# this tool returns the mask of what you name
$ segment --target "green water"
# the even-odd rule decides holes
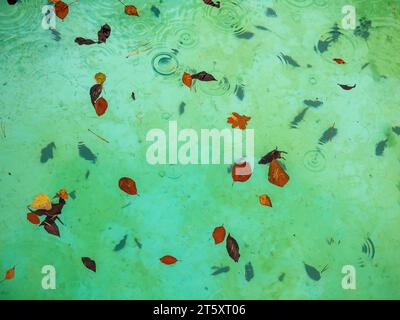
[[[220,9],[207,6],[200,0],[137,0],[133,2],[139,9],[140,17],[125,16],[123,5],[115,0],[84,0],[72,5],[65,21],[57,20],[59,38],[41,27],[43,0],[23,0],[11,7],[5,0],[0,2],[0,120],[3,130],[0,139],[0,275],[16,264],[15,278],[0,283],[0,299],[400,299],[399,207],[400,203],[399,137],[391,128],[400,125],[399,109],[400,97],[400,1],[382,0],[309,0],[252,1],[222,0]],[[230,127],[225,121],[232,111],[252,117],[247,129],[254,129],[256,160],[277,146],[288,153],[283,163],[291,179],[283,189],[270,184],[267,179],[268,167],[256,164],[250,181],[233,184],[228,165],[150,165],[146,160],[146,134],[153,128],[168,130],[169,121],[177,121],[179,128],[222,129]],[[26,207],[37,193],[55,194],[61,188],[76,192],[76,199],[69,198],[62,214],[61,238],[54,237],[26,220]],[[107,74],[103,95],[110,105],[104,116],[98,118],[90,102],[89,91],[97,71]],[[224,244],[214,245],[212,230],[222,224],[239,243],[241,257],[237,264],[229,257]],[[363,16],[372,22],[367,34],[342,29],[343,5],[355,5],[358,27]],[[182,73],[203,71],[213,74],[219,81],[210,83],[197,83],[191,91],[181,83]],[[104,22],[112,27],[111,35],[105,44],[78,46],[73,40],[79,36],[93,39]],[[56,270],[56,290],[44,290],[41,286],[43,265],[53,265]],[[342,289],[342,268],[350,264],[356,269],[356,290]],[[136,181],[140,196],[129,196],[118,189],[118,179],[127,175]],[[306,106],[303,101],[318,99],[324,104],[317,108],[310,107],[295,129],[289,124]],[[95,164],[78,156],[78,142],[83,142],[97,157]],[[319,137],[334,123],[339,133],[324,145],[318,144]],[[41,150],[53,141],[56,147],[53,159],[40,163]],[[330,37],[336,23],[341,34],[325,51],[317,43]],[[305,271],[304,262],[321,271],[328,264],[319,281],[312,280]],[[81,256],[96,260],[97,272],[93,273],[82,265]],[[273,208],[260,206],[258,196],[265,192],[272,198]],[[170,266],[160,263],[159,259],[168,253],[181,260]],[[254,267],[254,279],[246,281],[245,266],[249,261]],[[376,143],[388,139],[382,156],[375,155]],[[214,267],[229,266],[229,272],[213,276]],[[298,67],[283,62],[281,53],[294,58]],[[126,245],[120,252],[112,250],[126,234]],[[342,90],[337,84],[358,85],[352,91]],[[154,5],[161,11],[158,18],[150,9]],[[335,64],[334,58],[345,59],[346,65]],[[236,94],[239,86],[243,88],[243,101]],[[266,15],[267,8],[273,9],[277,16]],[[139,54],[126,56],[141,45]],[[186,104],[182,114],[178,111],[182,101]],[[88,129],[106,139],[108,143],[93,135]]]

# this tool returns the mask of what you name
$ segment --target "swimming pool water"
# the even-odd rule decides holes
[[[122,4],[116,0],[84,0],[71,5],[64,21],[56,19],[56,31],[45,30],[42,26],[44,0],[20,0],[15,6],[0,1],[0,245],[0,275],[15,265],[15,278],[0,283],[0,299],[398,299],[400,278],[399,230],[400,226],[400,138],[398,134],[400,93],[400,1],[384,0],[242,0],[221,0],[221,9],[208,6],[200,0],[138,0],[126,2],[139,8],[139,17],[126,15]],[[232,183],[230,164],[150,164],[145,156],[149,145],[145,135],[156,127],[167,132],[171,121],[176,121],[178,129],[230,129],[227,119],[233,111],[251,117],[246,130],[253,129],[255,163],[252,176],[246,183]],[[27,207],[37,193],[45,193],[52,197],[61,187],[74,192],[75,199],[69,198],[62,214],[61,237],[54,237],[26,220]],[[276,147],[289,153],[281,161],[290,177],[289,183],[282,189],[267,182],[268,166],[258,165],[257,160]],[[102,117],[97,116],[90,102],[89,92],[99,71],[107,76],[102,95],[108,100],[108,109]],[[221,224],[238,241],[241,256],[237,263],[230,258],[224,244],[214,245],[212,230]],[[204,70],[213,74],[218,82],[197,82],[191,90],[181,83],[182,72],[196,73]],[[107,43],[80,46],[74,42],[75,37],[95,38],[100,27],[106,23],[112,27]],[[56,290],[45,290],[42,286],[42,268],[46,265],[54,266],[56,273]],[[126,176],[136,180],[139,196],[130,196],[118,189],[118,179]],[[342,8],[348,4],[356,9],[356,29],[344,29]],[[347,265],[354,266],[356,289],[342,288],[342,268]],[[96,161],[87,161],[79,155],[79,143],[86,145],[96,157]],[[53,158],[41,163],[41,150],[54,142]],[[81,257],[89,257],[97,262],[96,274],[83,266]],[[317,282],[306,271],[305,264],[324,271]],[[325,143],[318,144],[326,129],[337,128],[337,134]],[[168,253],[180,260],[174,265],[163,265],[159,259]],[[270,196],[274,207],[261,206],[258,198],[262,193]],[[245,267],[250,261],[255,275],[249,282],[246,278]],[[113,250],[126,234],[126,244],[120,251]],[[215,267],[226,267],[230,270],[214,276]],[[353,90],[344,90],[337,84],[356,85]],[[332,59],[343,59],[346,64],[338,64]]]

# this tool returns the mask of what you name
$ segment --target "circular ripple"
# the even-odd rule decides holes
[[[161,75],[166,76],[172,75],[173,74],[177,71],[179,67],[179,63],[175,55],[171,53],[167,52],[162,52],[155,55],[152,60],[151,63],[154,71]]]
[[[336,63],[332,60],[335,58],[341,58],[347,61],[355,58],[366,52],[362,44],[361,44],[356,47],[354,40],[344,33],[339,29],[336,31],[341,33],[336,41],[332,41],[332,31],[328,32],[321,36],[315,46],[316,52],[320,54],[323,59],[327,62],[332,63]]]
[[[230,83],[227,77],[220,73],[216,72],[212,72],[213,76],[218,80],[216,81],[208,81],[210,82],[197,81],[196,84],[202,92],[208,95],[215,96],[221,96],[229,92],[229,91],[231,87]]]
[[[304,166],[309,170],[315,172],[319,172],[324,170],[326,166],[326,159],[324,155],[321,150],[317,149],[315,150],[311,150],[305,153],[304,158]]]
[[[210,6],[206,7],[205,17],[209,20],[216,26],[223,31],[237,33],[242,31],[246,29],[247,19],[247,10],[244,9],[243,5],[235,1],[224,1],[220,9],[216,9]]]
[[[176,32],[176,39],[179,47],[186,48],[192,48],[196,46],[198,42],[198,36],[196,32],[194,32],[188,28],[184,28],[179,30]]]

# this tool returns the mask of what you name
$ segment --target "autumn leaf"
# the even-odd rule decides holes
[[[232,124],[232,128],[234,128],[238,127],[242,130],[246,129],[247,125],[247,122],[252,118],[245,115],[239,115],[238,113],[234,112],[232,112],[231,116],[228,117],[227,122],[228,123]]]
[[[168,255],[161,257],[160,260],[161,262],[168,265],[176,263],[178,261],[175,257]]]
[[[225,230],[224,226],[220,226],[215,228],[212,235],[214,239],[216,245],[224,241],[225,239],[226,234],[226,230]]]
[[[185,85],[190,88],[192,87],[192,83],[193,81],[191,75],[188,73],[184,72],[182,78],[182,83]]]
[[[14,278],[15,274],[15,265],[14,267],[8,270],[7,271],[5,275],[5,280],[10,280]]]

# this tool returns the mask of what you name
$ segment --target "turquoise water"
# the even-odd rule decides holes
[[[400,44],[400,1],[380,0],[339,1],[317,0],[245,1],[221,0],[221,9],[205,5],[201,0],[136,0],[133,4],[139,8],[139,17],[125,15],[122,3],[110,0],[83,0],[70,6],[69,16],[56,22],[57,34],[42,28],[42,8],[47,1],[27,0],[10,7],[5,0],[0,2],[0,151],[0,274],[16,265],[14,279],[0,282],[0,299],[396,299],[400,297],[399,209],[400,175],[400,138],[392,128],[399,126]],[[268,167],[256,164],[250,181],[232,184],[229,164],[209,165],[150,165],[145,157],[149,145],[145,138],[150,129],[159,128],[168,132],[169,121],[177,121],[178,128],[209,129],[228,129],[227,118],[233,112],[251,116],[247,129],[254,129],[256,161],[277,146],[288,153],[282,162],[291,179],[283,189],[270,184],[267,179]],[[54,237],[26,220],[27,206],[38,193],[53,196],[61,187],[75,193],[75,199],[69,198],[62,214],[61,238]],[[105,115],[98,118],[90,102],[89,92],[98,71],[108,75],[102,92],[109,105]],[[239,243],[241,259],[236,263],[229,257],[224,244],[214,245],[212,230],[221,224]],[[191,91],[180,82],[183,72],[199,72],[203,70],[215,75],[217,82],[197,82]],[[74,43],[75,37],[93,38],[105,22],[112,27],[111,35],[106,43],[84,46]],[[50,264],[56,269],[56,290],[43,290],[41,268]],[[356,273],[356,290],[342,289],[342,268],[345,264],[354,266]],[[356,30],[342,28],[343,5],[353,5],[356,9]],[[129,196],[118,189],[118,180],[126,175],[136,181],[139,196]],[[309,107],[296,128],[290,128],[292,120],[307,107],[303,100],[323,101],[320,107]],[[79,156],[78,145],[81,141],[98,157],[94,163]],[[328,264],[319,281],[312,280],[305,270],[304,262],[320,271]],[[41,164],[41,150],[54,141],[53,158]],[[319,139],[333,125],[339,131],[331,140],[320,146]],[[82,265],[81,256],[96,260],[97,272],[93,273]],[[265,193],[271,197],[273,208],[260,206],[258,196]],[[180,260],[174,265],[161,264],[159,259],[168,253]],[[244,266],[251,262],[255,277],[246,281]],[[126,234],[126,246],[120,251],[112,250]],[[213,266],[230,268],[229,272],[213,275]],[[337,84],[358,85],[352,90],[343,90]],[[376,150],[379,141],[386,142],[383,154]],[[335,64],[334,57],[345,60],[346,64]],[[160,10],[159,17],[151,9],[153,5]],[[239,86],[245,95],[241,101]]]

